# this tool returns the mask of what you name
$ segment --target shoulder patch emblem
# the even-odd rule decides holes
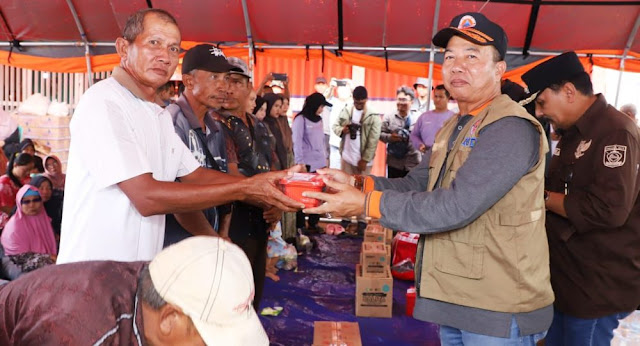
[[[627,146],[621,145],[610,145],[604,147],[604,151],[603,162],[604,166],[611,168],[619,167],[624,165],[626,157]]]

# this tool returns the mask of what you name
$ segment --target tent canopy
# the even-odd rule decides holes
[[[340,28],[342,23],[343,47],[430,47],[436,1],[398,0],[336,0],[330,1],[246,0],[248,17],[254,42],[277,45],[340,45]],[[75,10],[89,42],[112,42],[120,33],[128,16],[137,10],[151,6],[168,10],[178,19],[184,41],[236,43],[248,42],[241,0],[196,1],[150,0],[118,0],[102,1],[80,0],[0,0],[3,21],[1,25],[3,40],[27,42],[82,41],[68,2]],[[595,50],[623,50],[640,12],[640,1],[506,1],[494,0],[486,4],[482,1],[442,0],[437,28],[448,26],[451,18],[462,12],[482,10],[485,15],[505,28],[508,34],[510,48],[522,50],[527,44],[527,32],[531,31],[530,49],[534,51]],[[640,53],[640,40],[637,32],[629,50]]]
[[[415,75],[425,75],[423,66],[428,62],[437,4],[436,0],[221,0],[212,1],[192,0],[117,0],[103,1],[81,0],[0,0],[0,61],[8,65],[62,72],[86,72],[87,60],[91,61],[93,71],[108,70],[118,62],[112,42],[120,35],[128,16],[138,10],[149,7],[166,9],[175,16],[179,24],[185,50],[197,42],[221,43],[221,47],[235,47],[231,55],[247,57],[247,42],[255,45],[254,55],[276,54],[273,48],[286,47],[302,49],[311,46],[312,50],[326,47],[325,54],[286,53],[309,59],[334,58],[343,52],[347,62],[365,67]],[[437,28],[447,27],[454,16],[464,12],[479,11],[504,27],[509,38],[508,67],[513,69],[539,61],[543,57],[571,49],[600,58],[590,63],[620,69],[622,55],[626,60],[626,71],[640,72],[640,40],[637,28],[640,23],[640,1],[553,0],[440,0]],[[442,56],[436,54],[435,63],[441,62]],[[91,59],[80,59],[86,55],[91,55]],[[85,51],[84,40],[90,48]]]

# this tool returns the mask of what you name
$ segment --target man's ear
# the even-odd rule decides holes
[[[163,306],[160,310],[160,322],[159,329],[162,336],[166,337],[170,336],[172,332],[177,326],[180,313],[180,311],[176,309],[176,307],[168,303]]]
[[[120,57],[122,59],[126,59],[130,42],[123,37],[118,37],[116,40],[115,45],[117,53]]]
[[[194,77],[189,73],[184,73],[186,74],[182,74],[182,79],[185,89],[192,89],[194,82]]]
[[[505,61],[503,60],[496,63],[496,76],[499,82],[500,81],[501,81],[503,76],[506,71],[507,66]]]
[[[566,99],[569,103],[573,103],[575,101],[577,90],[574,84],[570,82],[568,82],[563,85],[562,89]]]

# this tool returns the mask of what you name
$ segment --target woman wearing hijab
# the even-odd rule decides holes
[[[0,176],[0,230],[3,229],[9,218],[14,212],[16,196],[20,188],[30,180],[29,176],[34,166],[34,157],[25,153],[12,155],[10,160],[5,175]]]
[[[64,191],[65,182],[66,178],[66,174],[62,173],[62,164],[60,160],[56,155],[50,155],[45,158],[44,163],[45,167],[45,171],[44,175],[50,179],[53,184],[53,190]]]
[[[294,165],[293,145],[292,136],[292,130],[289,124],[287,113],[289,108],[289,99],[285,97],[283,99],[283,104],[281,108],[280,115],[277,120],[278,120],[279,129],[280,129],[283,136],[283,143],[287,152],[287,160],[286,169]]]
[[[313,93],[306,98],[303,108],[299,114],[294,118],[292,128],[295,163],[304,165],[309,173],[326,166],[326,147],[324,143],[324,138],[323,123],[321,115],[325,106],[331,106],[322,94],[318,93]],[[308,229],[312,231],[323,231],[318,227],[319,215],[309,215],[309,224]],[[303,212],[298,212],[297,217],[296,227],[300,229],[304,228],[305,221]]]
[[[61,227],[62,211],[63,199],[56,197],[53,188],[53,183],[46,175],[37,175],[31,179],[30,185],[35,186],[39,190],[45,210],[50,219],[53,230],[57,240],[59,239]]]
[[[36,155],[36,151],[34,142],[30,139],[26,138],[20,142],[20,153],[26,153],[32,155],[34,159],[34,169],[32,169],[33,173],[43,173],[45,172],[43,163],[42,158]]]
[[[266,93],[263,97],[267,105],[266,110],[266,116],[263,121],[268,125],[269,129],[275,138],[276,140],[276,154],[280,167],[286,168],[287,160],[287,151],[284,142],[284,135],[281,130],[278,120],[283,102],[283,97],[281,95],[270,93]]]
[[[37,188],[28,184],[21,187],[16,196],[17,210],[6,225],[0,240],[5,250],[5,254],[9,256],[14,263],[22,267],[22,271],[25,272],[50,264],[54,264],[54,260],[57,255],[57,246],[50,220],[44,209],[41,196]]]
[[[255,101],[255,106],[253,110],[253,114],[256,118],[255,133],[256,151],[266,158],[269,165],[269,169],[273,171],[283,169],[283,168],[276,154],[276,139],[265,122],[267,105],[266,100],[258,95]]]
[[[0,146],[4,149],[5,145],[9,144],[9,148],[11,146],[10,141],[11,141],[10,137],[17,131],[18,126],[17,121],[6,112],[0,109]],[[0,150],[0,169],[4,170],[8,164],[9,159],[5,154],[5,150]]]
[[[287,115],[290,104],[289,98],[284,94],[283,103],[280,114],[277,120],[279,127],[283,136],[283,143],[285,147],[287,155],[287,160],[286,165],[282,168],[291,168],[294,164],[293,144],[292,135],[292,130],[289,124],[289,120]],[[295,237],[297,234],[296,230],[297,214],[294,212],[284,212],[282,220],[282,234],[283,238],[288,238]]]

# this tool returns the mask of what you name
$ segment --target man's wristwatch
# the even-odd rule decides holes
[[[546,201],[548,201],[550,195],[549,192],[550,191],[544,190],[544,194],[543,194],[545,202]]]

